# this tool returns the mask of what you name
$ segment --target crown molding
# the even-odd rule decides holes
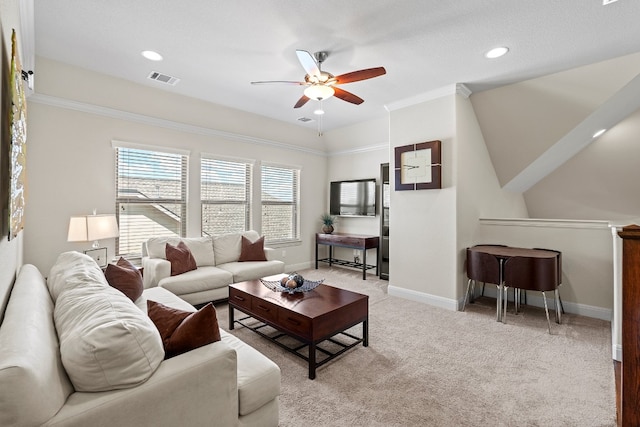
[[[455,95],[457,94],[467,98],[471,95],[472,91],[464,84],[452,84],[428,92],[417,95],[385,105],[385,109],[390,112],[396,110],[423,103],[427,102],[447,96]]]
[[[122,120],[199,135],[222,138],[230,140],[260,145],[265,145],[282,149],[301,152],[318,156],[327,157],[327,153],[324,151],[302,147],[262,138],[245,135],[199,126],[192,125],[174,121],[120,110],[71,100],[53,96],[34,93],[28,100],[31,102],[76,111],[97,115],[114,119]]]
[[[384,150],[389,151],[390,147],[389,143],[382,143],[384,144],[373,145],[337,151],[332,151],[328,153],[328,157],[333,157],[349,155],[365,153],[367,152],[380,151]]]

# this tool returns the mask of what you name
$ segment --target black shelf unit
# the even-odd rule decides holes
[[[381,188],[380,195],[381,199],[380,206],[381,206],[380,219],[380,246],[378,252],[379,259],[378,260],[380,278],[387,280],[389,279],[389,224],[390,202],[389,164],[390,163],[384,163],[380,165]]]

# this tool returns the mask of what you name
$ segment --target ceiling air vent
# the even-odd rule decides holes
[[[303,122],[304,123],[305,123],[313,121],[315,121],[311,118],[305,117],[301,117],[296,120]]]
[[[158,72],[152,71],[148,77],[149,79],[161,82],[167,84],[171,85],[175,85],[181,80],[178,78],[174,77],[164,74]]]

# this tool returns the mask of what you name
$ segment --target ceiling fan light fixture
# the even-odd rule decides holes
[[[310,99],[317,100],[322,100],[327,99],[334,95],[335,91],[332,87],[321,84],[314,84],[304,89],[304,95]]]

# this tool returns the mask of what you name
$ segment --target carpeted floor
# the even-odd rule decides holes
[[[464,312],[454,312],[390,296],[386,294],[387,283],[370,274],[365,282],[357,270],[326,267],[298,272],[310,280],[325,279],[325,283],[369,295],[369,347],[358,346],[318,369],[315,381],[307,379],[307,363],[245,328],[237,327],[232,333],[264,354],[280,366],[282,373],[282,393],[280,399],[280,427],[333,426],[615,426],[615,391],[609,322],[568,314],[564,314],[562,325],[552,324],[552,335],[548,334],[543,309],[527,307],[517,316],[510,309],[506,325],[495,321],[495,300],[480,298]],[[228,330],[227,304],[216,305],[221,327]],[[352,329],[357,335],[361,335],[361,325]]]

